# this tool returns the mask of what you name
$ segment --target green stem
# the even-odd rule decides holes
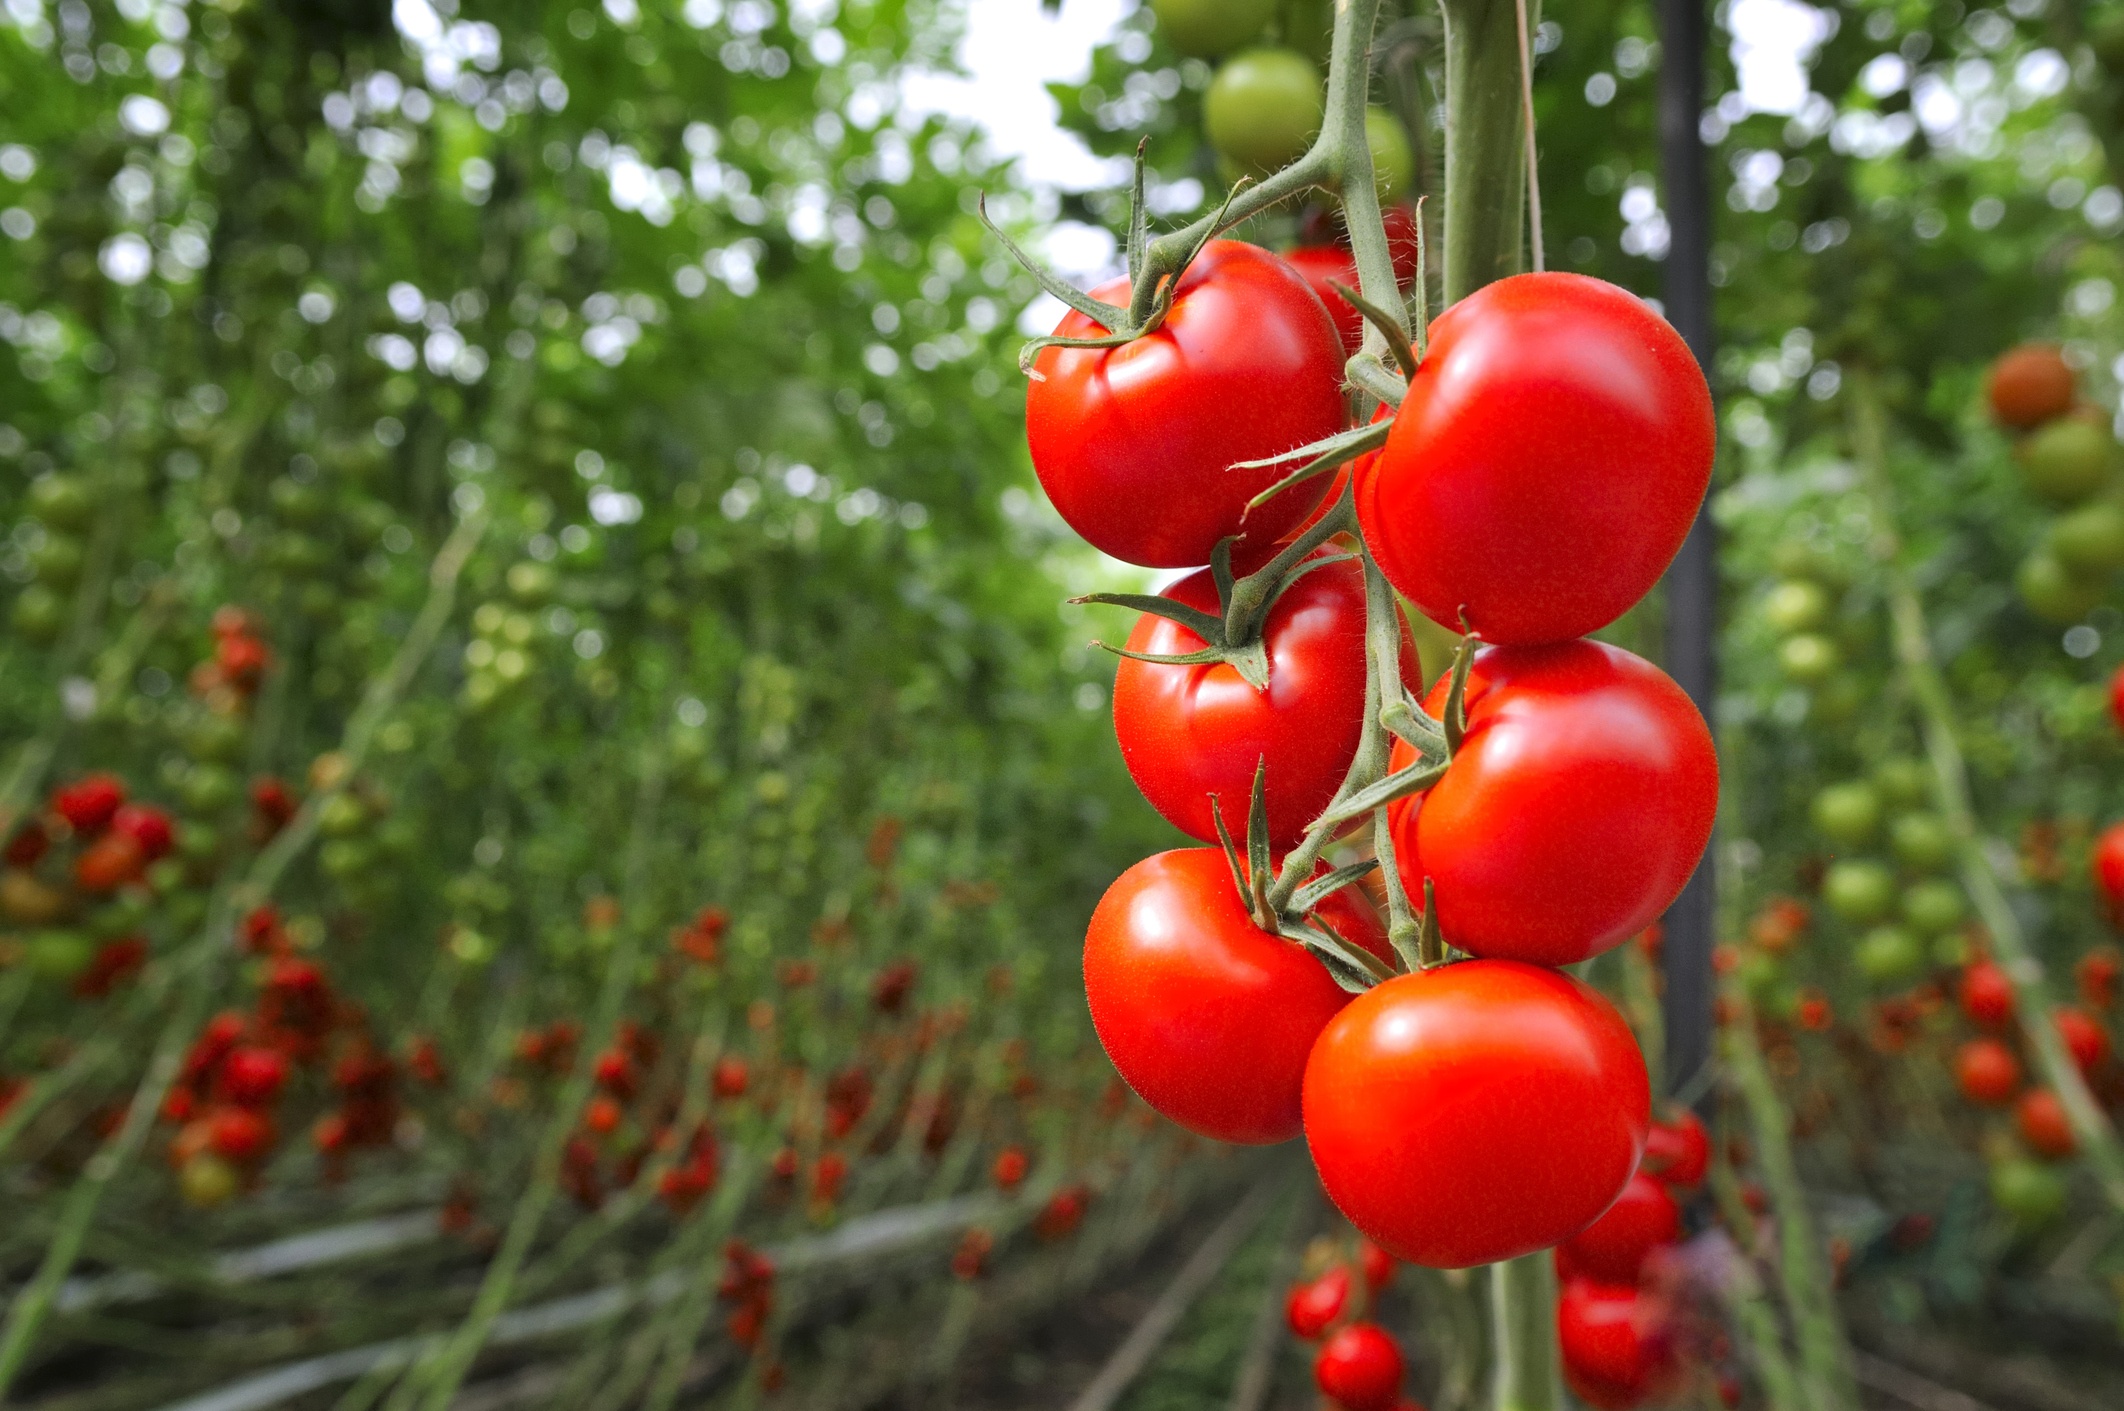
[[[1561,1411],[1565,1407],[1556,1324],[1557,1283],[1553,1260],[1547,1250],[1490,1266],[1492,1321],[1494,1344],[1493,1411]]]
[[[1862,369],[1851,380],[1852,437],[1876,524],[1874,551],[1886,571],[1893,641],[1901,674],[1919,714],[1923,738],[1934,777],[1935,802],[1954,836],[1961,880],[1991,937],[1992,950],[2015,988],[2017,1019],[2045,1083],[2058,1093],[2081,1151],[2112,1206],[2124,1212],[2124,1154],[2115,1129],[2088,1088],[2055,1025],[2045,967],[2033,949],[2008,896],[2006,882],[1983,835],[1973,806],[1953,697],[1935,660],[1923,606],[1905,562],[1887,464],[1887,424],[1872,377]]]
[[[1447,102],[1444,302],[1449,305],[1486,284],[1520,271],[1523,236],[1524,150],[1518,17],[1514,0],[1440,0],[1445,36]]]

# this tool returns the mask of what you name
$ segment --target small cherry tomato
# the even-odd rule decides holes
[[[2015,1125],[2022,1139],[2033,1152],[2047,1159],[2060,1160],[2072,1155],[2078,1145],[2062,1102],[2054,1091],[2047,1088],[2035,1088],[2023,1093],[2015,1105]]]
[[[1349,1270],[1339,1263],[1314,1279],[1296,1284],[1289,1291],[1286,1301],[1286,1323],[1294,1335],[1305,1340],[1316,1339],[1341,1316],[1347,1304],[1350,1290]]]
[[[1558,1303],[1558,1333],[1565,1377],[1573,1392],[1599,1411],[1627,1411],[1663,1397],[1673,1390],[1684,1372],[1672,1338],[1670,1312],[1658,1298],[1633,1288],[1574,1278],[1565,1284]]]
[[[76,859],[75,880],[81,891],[98,894],[110,892],[137,878],[145,868],[147,861],[138,842],[129,834],[110,829],[96,838]]]
[[[1701,1184],[1708,1172],[1711,1152],[1708,1132],[1696,1112],[1679,1107],[1670,1119],[1653,1123],[1648,1133],[1641,1170],[1676,1190],[1689,1191]]]
[[[1401,1349],[1393,1337],[1373,1322],[1356,1322],[1338,1331],[1321,1346],[1314,1360],[1315,1383],[1322,1392],[1348,1411],[1389,1411],[1399,1399],[1405,1370]]]
[[[113,774],[97,773],[84,776],[56,791],[51,800],[52,809],[61,815],[76,833],[92,835],[107,827],[127,798],[125,784]]]
[[[217,1078],[217,1091],[224,1100],[238,1106],[256,1108],[270,1105],[277,1097],[288,1077],[289,1065],[286,1056],[277,1050],[253,1045],[242,1045],[231,1050],[221,1062]]]
[[[1957,997],[1960,1008],[1973,1023],[1988,1029],[1999,1029],[2011,1018],[2016,1003],[2013,986],[2003,969],[1988,959],[1980,959],[1965,967],[1958,983]]]
[[[2124,823],[2116,823],[2105,829],[2097,838],[2091,860],[2093,876],[2111,926],[2124,931]]]
[[[2013,1053],[2004,1043],[1994,1038],[1980,1038],[1966,1042],[1957,1050],[1954,1065],[1957,1086],[1968,1101],[1986,1106],[2001,1106],[2010,1101],[2019,1089],[2021,1077],[2020,1065]]]
[[[1475,960],[1397,976],[1363,993],[1326,1024],[1307,1064],[1303,1092],[1306,1139],[1326,1191],[1352,1223],[1396,1258],[1431,1267],[1467,1267],[1546,1249],[1586,1227],[1616,1199],[1639,1164],[1649,1124],[1650,1095],[1645,1067],[1627,1022],[1600,994],[1560,972],[1508,961]]]
[[[1652,1251],[1675,1243],[1681,1234],[1681,1211],[1677,1202],[1661,1182],[1640,1171],[1625,1187],[1614,1203],[1594,1222],[1558,1246],[1558,1266],[1570,1273],[1622,1284],[1636,1284]]]
[[[1995,360],[1987,379],[1987,395],[1993,416],[2003,425],[2020,430],[2027,430],[2069,412],[2076,398],[2075,375],[2056,345],[2026,344],[2010,350]]]
[[[1375,1293],[1387,1287],[1393,1282],[1398,1265],[1394,1257],[1369,1238],[1363,1238],[1360,1242],[1360,1257],[1366,1284],[1369,1290]]]
[[[145,861],[151,863],[167,855],[175,845],[175,832],[169,816],[161,810],[146,805],[126,804],[117,810],[110,823],[112,831],[129,835],[138,846]]]
[[[2070,1006],[2060,1006],[2053,1013],[2054,1022],[2061,1038],[2083,1076],[2090,1076],[2105,1063],[2111,1052],[2111,1038],[2106,1028],[2099,1020],[2082,1009]]]

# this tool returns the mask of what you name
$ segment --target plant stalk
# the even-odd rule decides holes
[[[1557,1283],[1553,1260],[1546,1250],[1490,1266],[1492,1322],[1494,1348],[1493,1411],[1563,1411],[1564,1402],[1556,1321]]]
[[[1524,147],[1518,12],[1513,0],[1440,0],[1445,36],[1446,127],[1445,136],[1446,193],[1443,300],[1449,306],[1486,284],[1521,271],[1525,200]],[[1538,22],[1538,7],[1530,5],[1529,25]]]

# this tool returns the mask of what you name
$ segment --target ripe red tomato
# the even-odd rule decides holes
[[[2095,881],[2105,906],[2105,912],[2112,926],[2124,930],[2124,822],[2107,827],[2097,838],[2091,861]]]
[[[1652,1251],[1676,1243],[1681,1233],[1681,1210],[1664,1184],[1641,1171],[1630,1180],[1616,1200],[1596,1221],[1557,1247],[1559,1268],[1569,1273],[1621,1284],[1636,1284]]]
[[[125,784],[115,776],[105,772],[85,776],[55,791],[51,801],[51,808],[63,817],[76,833],[86,834],[99,832],[109,824],[126,798]]]
[[[1203,842],[1216,842],[1215,813],[1220,810],[1234,840],[1244,840],[1257,761],[1266,760],[1266,797],[1271,847],[1287,851],[1331,800],[1349,767],[1362,732],[1366,686],[1363,570],[1352,560],[1313,570],[1289,586],[1269,612],[1263,636],[1269,660],[1268,689],[1258,692],[1227,664],[1164,665],[1122,658],[1113,687],[1114,726],[1123,756],[1142,794],[1170,823]],[[1187,654],[1205,645],[1192,630],[1166,619],[1144,613],[1128,639],[1129,650],[1164,655]],[[1217,588],[1206,569],[1166,589],[1166,597],[1215,614]],[[1401,665],[1404,680],[1420,690],[1420,667],[1413,643],[1404,632]]]
[[[2108,701],[2112,719],[2120,731],[2124,731],[2124,665],[2120,665],[2110,678],[2108,693]]]
[[[2025,431],[2066,413],[2073,406],[2076,394],[2074,373],[2056,346],[2044,344],[2026,344],[2010,350],[1995,360],[1987,381],[1987,393],[1994,418],[2009,427]]]
[[[749,1066],[743,1058],[735,1056],[726,1056],[717,1060],[712,1074],[712,1088],[716,1098],[729,1099],[743,1096],[749,1086]]]
[[[76,859],[75,874],[76,883],[83,892],[100,894],[112,891],[138,877],[147,863],[138,842],[129,834],[111,829],[97,838]]]
[[[1689,698],[1659,669],[1618,647],[1580,640],[1543,647],[1490,648],[1476,654],[1466,686],[1468,732],[1444,778],[1400,817],[1396,860],[1412,896],[1420,898],[1425,877],[1435,884],[1439,926],[1449,942],[1479,956],[1549,965],[1574,963],[1618,945],[1656,920],[1680,893],[1708,842],[1717,804],[1718,767],[1709,731]],[[1425,703],[1434,716],[1443,712],[1449,683],[1442,677]],[[1397,744],[1395,767],[1413,762],[1413,750]]]
[[[118,809],[111,820],[111,830],[129,835],[139,847],[146,862],[154,862],[167,855],[175,844],[173,824],[167,814],[151,806],[135,804],[127,804]]]
[[[1708,1172],[1710,1161],[1710,1143],[1707,1129],[1694,1111],[1683,1108],[1675,1111],[1671,1120],[1653,1123],[1648,1134],[1641,1169],[1673,1189],[1687,1191],[1700,1185]]]
[[[219,1095],[228,1102],[242,1107],[262,1107],[272,1104],[289,1075],[288,1059],[276,1049],[248,1045],[235,1048],[222,1061],[217,1080]]]
[[[262,1114],[246,1108],[224,1107],[210,1112],[207,1117],[209,1145],[216,1154],[241,1167],[263,1159],[274,1143],[276,1135],[271,1120]]]
[[[1614,620],[1646,594],[1680,547],[1706,491],[1715,445],[1713,410],[1704,377],[1680,336],[1638,298],[1601,280],[1549,272],[1509,277],[1464,298],[1432,323],[1428,350],[1377,463],[1358,485],[1357,504],[1364,535],[1387,578],[1433,620],[1458,631],[1462,608],[1484,640],[1505,645],[1556,642],[1584,635]]]
[[[1289,1291],[1286,1302],[1286,1321],[1292,1333],[1304,1341],[1317,1338],[1340,1317],[1348,1301],[1350,1278],[1347,1267],[1338,1264],[1314,1279],[1296,1284]]]
[[[2093,1009],[2108,1009],[2114,1002],[2120,977],[2124,975],[2124,963],[2112,947],[2104,946],[2087,952],[2076,963],[2074,969],[2076,983],[2083,1001]]]
[[[1964,1043],[1955,1055],[1955,1074],[1957,1086],[1968,1101],[1984,1106],[2000,1106],[2011,1100],[2020,1087],[2021,1074],[2019,1063],[2010,1048],[1996,1038],[1980,1038]]]
[[[996,1158],[992,1166],[992,1178],[997,1187],[1005,1191],[1012,1191],[1023,1181],[1029,1170],[1029,1157],[1023,1148],[1014,1145],[1005,1148]]]
[[[1365,331],[1364,316],[1333,289],[1332,284],[1338,282],[1351,289],[1360,289],[1360,278],[1353,253],[1345,247],[1337,245],[1303,245],[1283,253],[1283,259],[1302,276],[1332,317],[1346,354],[1354,354],[1362,343]]]
[[[1393,1282],[1398,1265],[1393,1256],[1369,1239],[1360,1239],[1360,1258],[1367,1287],[1375,1293],[1387,1287]]]
[[[2022,1094],[2015,1106],[2015,1123],[2023,1141],[2037,1154],[2048,1159],[2063,1159],[2074,1153],[2077,1143],[2062,1103],[2054,1091],[2047,1088],[2033,1088]]]
[[[2010,1019],[2014,1011],[2015,997],[2011,981],[2000,967],[1988,959],[1979,959],[1965,967],[1958,984],[1958,1002],[1965,1015],[1973,1022],[1985,1028],[2000,1028]]]
[[[1683,1372],[1670,1327],[1670,1311],[1660,1299],[1630,1286],[1575,1279],[1565,1283],[1558,1303],[1558,1328],[1565,1378],[1574,1393],[1600,1411],[1624,1411],[1653,1401],[1673,1391]]]
[[[1286,452],[1344,429],[1341,346],[1331,319],[1299,274],[1271,253],[1238,241],[1212,241],[1182,275],[1171,311],[1156,332],[1112,349],[1045,348],[1037,357],[1027,403],[1027,434],[1036,474],[1060,514],[1088,542],[1116,558],[1154,568],[1206,565],[1217,541],[1240,531],[1270,542],[1317,504],[1323,483],[1315,478],[1247,515],[1246,502],[1290,472],[1290,464],[1235,471],[1234,463]],[[1056,327],[1058,337],[1102,337],[1105,330],[1073,310]],[[1109,302],[1127,302],[1127,282],[1118,280],[1094,292]]]
[[[2110,1034],[2098,1019],[2078,1007],[2060,1006],[2054,1012],[2053,1017],[2060,1036],[2083,1076],[2091,1076],[2109,1057],[2111,1050]]]
[[[1117,1071],[1150,1106],[1185,1128],[1218,1140],[1252,1144],[1278,1143],[1299,1134],[1306,1059],[1324,1025],[1351,1000],[1307,949],[1257,928],[1218,848],[1162,852],[1135,865],[1110,887],[1091,918],[1084,953],[1086,991],[1095,1029]],[[1391,953],[1376,915],[1347,889],[1331,897],[1316,914],[1343,937],[1384,957]]]
[[[1360,996],[1326,1025],[1305,1068],[1304,1112],[1307,1141],[1327,1193],[1360,1230],[1397,1258],[1432,1267],[1467,1267],[1545,1249],[1582,1230],[1611,1205],[1637,1167],[1649,1125],[1650,1093],[1644,1064],[1626,1021],[1599,993],[1556,971],[1509,961],[1467,961],[1395,977]]]
[[[1338,1331],[1317,1352],[1314,1365],[1315,1381],[1321,1392],[1349,1411],[1387,1411],[1398,1401],[1405,1370],[1401,1349],[1393,1337],[1373,1322],[1356,1322]]]

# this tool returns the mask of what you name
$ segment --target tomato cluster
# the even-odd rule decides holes
[[[2042,543],[2023,559],[2014,580],[2023,602],[2039,619],[2062,627],[2079,621],[2100,602],[2118,569],[2124,569],[2124,483],[2119,480],[2119,451],[2107,413],[2080,400],[2074,371],[2059,348],[2048,344],[2025,344],[2002,355],[1991,367],[1986,389],[1991,412],[2000,425],[2017,436],[2014,453],[2024,486],[2040,501],[2060,511],[2048,526]]]
[[[1422,1411],[1418,1403],[1402,1394],[1406,1366],[1398,1339],[1366,1316],[1380,1293],[1393,1283],[1396,1259],[1369,1239],[1358,1239],[1353,1250],[1325,1240],[1309,1252],[1309,1259],[1320,1271],[1290,1286],[1285,1299],[1285,1322],[1296,1338],[1316,1344],[1313,1373],[1319,1390],[1342,1411]]]

